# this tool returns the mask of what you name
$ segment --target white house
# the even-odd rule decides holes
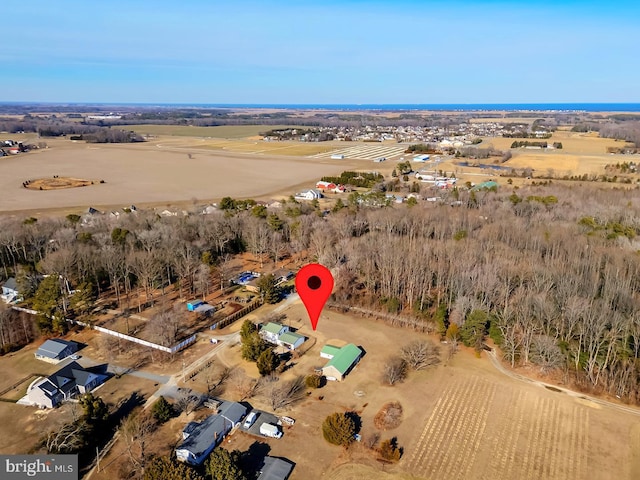
[[[269,322],[261,328],[259,333],[265,341],[274,344],[278,344],[278,340],[281,335],[290,331],[288,326],[272,322]]]
[[[306,337],[297,333],[290,331],[289,327],[277,323],[271,322],[262,327],[259,333],[264,340],[275,345],[282,346],[290,350],[294,350],[301,346],[306,341]]]
[[[85,369],[76,362],[72,362],[48,377],[35,382],[29,386],[26,398],[19,402],[38,406],[42,408],[52,408],[56,407],[61,403],[74,397],[91,391],[104,382],[108,378],[104,375],[95,373]]]
[[[16,302],[21,300],[21,297],[18,291],[17,283],[14,277],[10,277],[2,286],[2,293],[0,297],[5,303],[11,303]]]
[[[291,350],[295,350],[303,344],[306,339],[306,337],[294,332],[289,331],[279,336],[278,341],[279,344]]]
[[[310,200],[319,199],[323,197],[322,193],[319,190],[315,189],[311,189],[296,194],[295,197],[296,200]]]

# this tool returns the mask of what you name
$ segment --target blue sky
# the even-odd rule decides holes
[[[638,49],[640,42],[640,2],[612,1],[416,1],[327,0],[323,1],[112,0],[100,2],[57,0],[4,0],[2,36],[0,42],[0,101],[188,103],[440,103],[640,102],[640,67]]]

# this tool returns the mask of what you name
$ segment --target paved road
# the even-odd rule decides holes
[[[544,388],[549,388],[560,391],[570,396],[585,400],[626,413],[640,416],[640,409],[612,402],[578,392],[534,379],[518,374],[504,367],[504,366],[497,357],[495,350],[492,350],[487,352],[490,359],[493,365],[498,371],[507,376],[516,380],[540,386]]]

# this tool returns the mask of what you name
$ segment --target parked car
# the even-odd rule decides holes
[[[255,421],[258,415],[254,412],[250,412],[247,416],[243,424],[243,428],[247,429],[251,427]]]

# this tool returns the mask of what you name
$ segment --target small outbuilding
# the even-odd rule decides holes
[[[201,300],[193,300],[188,302],[187,303],[187,310],[190,311],[194,311],[200,306],[204,304],[205,303]]]
[[[264,460],[264,464],[260,470],[258,480],[287,480],[293,469],[294,465],[284,459],[267,456]]]
[[[306,339],[303,335],[289,331],[280,335],[278,339],[278,343],[283,346],[290,350],[294,350],[298,348],[303,344]]]
[[[79,346],[74,342],[61,339],[48,339],[39,347],[35,353],[35,358],[44,361],[51,363],[57,363],[77,352]]]

